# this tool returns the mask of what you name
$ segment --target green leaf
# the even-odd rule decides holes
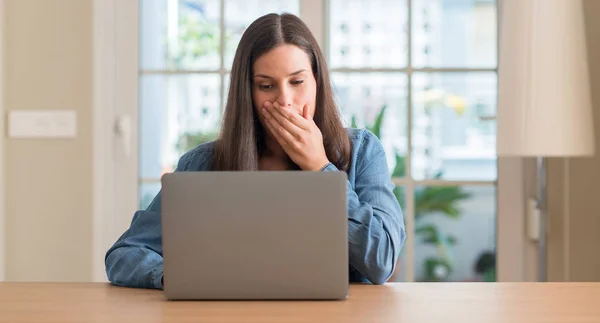
[[[484,273],[483,278],[484,282],[496,282],[496,270],[495,268],[491,268]]]
[[[356,117],[354,114],[351,119],[351,127],[354,128],[358,128],[357,121],[356,122]]]
[[[460,211],[458,207],[459,202],[468,199],[472,195],[466,192],[459,186],[445,186],[441,187],[425,187],[415,191],[415,217],[419,218],[427,214],[436,213],[442,213],[452,218],[458,218],[460,215]]]
[[[456,244],[458,240],[455,236],[451,235],[447,235],[446,238],[447,244],[450,245],[456,245]]]
[[[404,177],[406,176],[406,172],[405,165],[406,157],[398,154],[399,153],[396,153],[395,158],[395,167],[392,173],[392,177]]]
[[[404,188],[400,186],[398,186],[394,188],[393,192],[401,207],[404,207],[405,205],[405,197]]]
[[[435,225],[431,224],[426,224],[428,225],[423,225],[415,228],[415,235],[420,235],[423,243],[427,244],[431,244],[438,245],[440,242],[440,235],[438,229]]]
[[[448,276],[452,271],[453,269],[451,264],[448,260],[443,258],[430,257],[425,259],[424,264],[425,274],[424,281],[432,281],[430,282],[439,281],[443,281],[448,277],[436,277],[436,268],[440,266],[446,269]]]
[[[169,47],[167,41],[167,56],[170,60],[170,64],[176,67],[181,67],[188,60],[195,60],[207,55],[214,54],[218,54],[220,43],[218,39],[220,31],[218,23],[209,22],[205,19],[192,16],[188,13],[182,13],[179,20],[179,32],[177,36],[177,42],[178,46],[177,51]]]
[[[381,130],[385,114],[387,107],[387,105],[383,105],[376,118],[375,121],[374,125],[368,130],[371,130],[377,137],[381,139]]]
[[[204,143],[212,141],[216,139],[218,135],[216,132],[205,133],[203,132],[198,132],[194,133],[185,133],[179,137],[176,145],[176,149],[181,152],[186,152]]]

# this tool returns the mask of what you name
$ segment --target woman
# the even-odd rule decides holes
[[[177,171],[269,171],[276,170],[329,171],[345,171],[348,175],[347,185],[349,244],[349,268],[351,281],[382,284],[392,275],[402,246],[405,240],[405,231],[401,209],[394,195],[383,148],[376,136],[367,130],[344,129],[335,104],[325,60],[313,36],[305,24],[297,16],[269,14],[258,19],[247,28],[237,49],[232,68],[230,88],[219,139],[214,142],[201,145],[183,155],[178,163]],[[107,252],[105,260],[108,279],[116,285],[150,288],[163,288],[163,269],[159,193],[147,210],[135,212],[130,227]]]

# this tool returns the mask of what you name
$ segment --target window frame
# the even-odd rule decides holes
[[[137,205],[137,192],[138,156],[137,149],[130,149],[138,146],[137,126],[133,120],[137,122],[138,100],[138,30],[139,4],[137,0],[93,0],[93,100],[92,104],[93,164],[92,227],[91,277],[93,282],[107,282],[104,259],[107,250],[129,226]],[[123,131],[127,126],[129,120],[129,131]]]

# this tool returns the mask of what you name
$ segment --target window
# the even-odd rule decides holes
[[[453,0],[353,1],[331,0],[329,9],[327,50],[339,103],[349,124],[369,128],[379,136],[387,151],[390,173],[397,185],[397,195],[404,209],[409,237],[398,271],[397,280],[438,281],[495,280],[496,198],[497,161],[495,150],[495,122],[488,117],[496,115],[496,2],[488,0]]]
[[[495,149],[496,133],[494,118],[497,98],[497,25],[495,0],[269,0],[258,1],[225,0],[140,0],[139,133],[139,207],[145,208],[160,188],[160,175],[173,170],[181,154],[199,144],[215,138],[228,87],[228,77],[234,51],[245,28],[251,21],[268,12],[290,12],[301,16],[314,31],[323,31],[321,47],[327,55],[338,102],[347,126],[366,127],[379,136],[387,152],[390,175],[397,185],[396,194],[403,208],[409,237],[393,280],[414,281],[450,281],[495,280],[496,260],[496,200],[498,165]]]

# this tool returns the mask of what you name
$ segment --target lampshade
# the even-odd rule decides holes
[[[499,82],[499,90],[497,120],[497,155],[502,156],[514,156],[561,157],[594,155],[594,141],[593,124],[582,0],[503,0],[500,7]]]

